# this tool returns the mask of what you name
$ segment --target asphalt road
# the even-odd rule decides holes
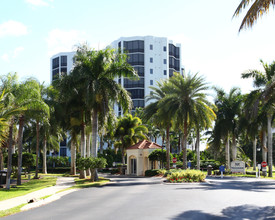
[[[207,183],[166,184],[154,177],[155,178],[115,178],[112,183],[102,187],[84,189],[67,195],[56,201],[44,206],[10,216],[3,219],[37,220],[42,219],[67,220],[71,219],[120,220],[169,219],[173,220],[186,219],[194,219],[198,220],[211,219],[275,219],[275,181],[244,178],[227,178],[223,179],[215,178],[208,178]]]

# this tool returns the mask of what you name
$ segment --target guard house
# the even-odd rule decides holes
[[[156,143],[145,140],[143,140],[134,145],[133,145],[126,150],[127,156],[127,174],[130,175],[134,175],[141,176],[145,175],[145,171],[151,169],[159,169],[159,166],[158,161],[149,161],[148,157],[150,153],[156,149],[162,149],[162,147]]]

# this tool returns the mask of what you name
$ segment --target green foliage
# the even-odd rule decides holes
[[[151,170],[146,170],[145,172],[145,176],[149,177],[158,175],[159,174],[158,170],[159,171],[158,169],[155,169]]]
[[[200,168],[207,169],[208,165],[211,165],[214,170],[218,170],[220,168],[218,167],[222,165],[221,162],[213,160],[202,160],[200,166],[202,167]]]
[[[80,170],[93,169],[101,168],[105,168],[105,167],[107,164],[107,162],[105,158],[93,157],[85,157],[87,158],[81,157],[78,162],[78,167]]]
[[[168,182],[174,183],[187,182],[202,182],[204,181],[206,176],[203,172],[196,170],[178,170],[173,172],[171,172],[167,177]]]
[[[69,159],[68,157],[52,156],[48,157],[47,158],[47,163],[53,167],[54,163],[56,167],[66,167],[70,166]]]
[[[122,155],[120,150],[117,151],[117,152],[113,149],[107,149],[102,151],[104,152],[101,155],[99,152],[98,157],[100,157],[105,158],[107,162],[107,167],[113,167],[113,162],[121,162],[122,164]]]
[[[149,157],[148,157],[150,161],[166,161],[167,157],[166,159],[166,150],[158,149],[157,149],[153,151],[149,154]],[[173,156],[170,152],[170,161],[172,160]]]

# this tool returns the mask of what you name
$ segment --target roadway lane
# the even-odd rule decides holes
[[[7,219],[24,219],[28,220],[33,219],[37,220],[40,219],[66,220],[73,219],[117,220],[140,219],[170,219],[174,220],[185,219],[258,219],[275,219],[275,181],[246,178],[232,178],[228,177],[224,179],[212,178],[208,178],[207,183],[181,184],[166,184],[161,182],[159,178],[114,178],[112,183],[102,187],[85,189],[69,194],[54,202],[44,206],[4,218]]]

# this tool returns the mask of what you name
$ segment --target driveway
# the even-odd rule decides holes
[[[275,219],[275,181],[250,178],[233,178],[227,177],[223,179],[215,178],[208,178],[206,183],[167,184],[162,182],[160,178],[143,178],[113,177],[112,182],[102,187],[84,189],[67,195],[58,200],[47,205],[7,217],[6,219],[67,219],[94,219],[98,220],[102,219],[106,220],[151,219],[170,219],[174,220],[183,219],[257,219]]]

